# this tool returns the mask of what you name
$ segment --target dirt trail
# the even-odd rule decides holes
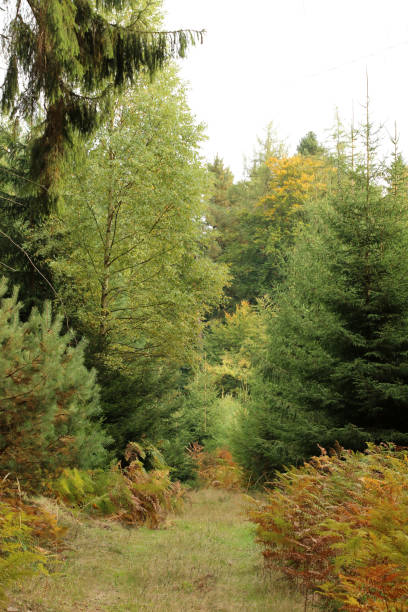
[[[22,591],[13,593],[8,605],[21,612],[102,612],[182,612],[197,611],[228,612],[232,611],[297,612],[303,610],[302,596],[288,592],[283,583],[263,577],[261,555],[254,541],[254,528],[245,518],[245,499],[243,495],[215,490],[204,490],[192,494],[182,516],[170,519],[164,528],[154,531],[146,529],[127,529],[115,524],[89,522],[77,524],[73,531],[71,544],[57,573],[35,579],[24,585]]]

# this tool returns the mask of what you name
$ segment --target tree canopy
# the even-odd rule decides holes
[[[52,192],[58,177],[60,159],[74,132],[89,136],[104,117],[112,99],[111,94],[134,82],[141,73],[152,75],[176,55],[183,56],[188,45],[202,39],[203,32],[183,31],[165,32],[160,30],[160,0],[132,0],[126,3],[121,0],[56,0],[7,0],[8,22],[3,35],[3,47],[8,63],[2,94],[2,109],[13,115],[17,114],[28,121],[38,121],[41,125],[40,132],[32,145],[30,177],[44,187],[40,198],[46,211],[57,191]]]

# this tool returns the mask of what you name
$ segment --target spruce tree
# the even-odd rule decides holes
[[[11,283],[19,286],[19,299],[25,303],[20,312],[22,319],[26,320],[33,306],[41,307],[44,300],[48,298],[54,298],[55,294],[50,285],[51,273],[48,263],[42,258],[35,255],[35,249],[31,239],[34,227],[40,222],[36,213],[37,203],[37,198],[33,190],[33,185],[29,177],[30,155],[29,156],[30,145],[33,135],[23,131],[16,120],[12,122],[3,122],[0,126],[0,203],[1,217],[0,240],[0,269],[2,274],[6,274]]]
[[[32,148],[31,165],[31,179],[42,185],[38,199],[46,213],[52,203],[59,169],[59,161],[74,132],[89,136],[110,104],[112,91],[120,89],[131,83],[142,72],[152,75],[175,55],[183,56],[188,45],[198,39],[202,39],[202,32],[183,31],[167,32],[161,31],[158,11],[161,0],[33,0],[7,0],[9,20],[2,35],[4,51],[8,65],[3,87],[2,104],[3,111],[18,115],[29,121],[41,120],[43,127]]]
[[[242,423],[239,449],[244,462],[257,472],[270,472],[284,463],[298,462],[318,450],[317,444],[329,447],[337,442],[349,448],[362,449],[366,441],[390,441],[406,444],[408,436],[408,210],[406,168],[397,152],[388,170],[376,163],[371,124],[365,125],[366,147],[365,161],[352,169],[344,159],[339,159],[337,178],[328,197],[311,208],[290,260],[287,278],[270,318],[267,355],[252,388],[254,400],[252,409]]]
[[[231,204],[228,193],[233,184],[234,177],[229,168],[224,166],[223,160],[217,155],[213,163],[206,165],[209,171],[213,182],[213,193],[208,207],[208,211],[206,215],[206,221],[215,231],[215,238],[210,253],[213,259],[217,260],[222,253],[225,247],[225,242],[228,241],[228,235],[230,230],[230,226],[233,221],[233,216],[231,213]]]
[[[319,143],[316,135],[313,131],[309,131],[300,141],[297,147],[297,152],[298,154],[307,156],[322,155],[325,151],[323,147]]]

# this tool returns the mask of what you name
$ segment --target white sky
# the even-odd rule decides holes
[[[204,28],[208,31],[203,45],[190,49],[187,58],[181,62],[181,77],[190,83],[189,103],[198,120],[207,124],[208,140],[203,147],[203,155],[211,160],[218,153],[238,178],[243,174],[244,156],[251,158],[257,138],[263,135],[266,125],[272,121],[280,137],[288,143],[290,151],[294,152],[301,137],[312,129],[322,142],[327,138],[328,130],[333,126],[336,106],[346,125],[351,121],[353,105],[356,119],[361,118],[366,88],[366,67],[369,75],[370,102],[373,120],[381,123],[393,134],[395,120],[400,134],[400,148],[408,160],[408,0],[164,0],[167,29]]]

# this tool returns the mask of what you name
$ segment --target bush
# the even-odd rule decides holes
[[[190,446],[189,453],[197,467],[198,479],[201,485],[231,490],[238,490],[242,487],[243,481],[243,471],[233,460],[231,453],[226,449],[217,449],[213,452],[204,451],[204,448],[196,442]]]
[[[85,471],[76,469],[65,469],[52,487],[58,498],[72,507],[76,507],[92,515],[109,517],[131,525],[145,525],[152,528],[158,527],[170,511],[178,509],[182,503],[184,492],[179,482],[172,483],[170,479],[170,468],[165,464],[162,456],[154,446],[149,444],[141,445],[129,442],[124,458],[130,463],[125,469],[117,465],[108,470]],[[149,461],[152,469],[146,470],[142,461]]]
[[[408,610],[408,454],[404,451],[396,451],[391,446],[370,446],[364,454],[339,449],[330,456],[324,451],[300,468],[292,468],[279,476],[276,484],[269,494],[268,503],[251,513],[251,518],[258,526],[258,537],[264,548],[263,553],[267,567],[282,571],[302,586],[306,596],[316,592],[343,610],[372,612],[389,610],[398,611]]]

